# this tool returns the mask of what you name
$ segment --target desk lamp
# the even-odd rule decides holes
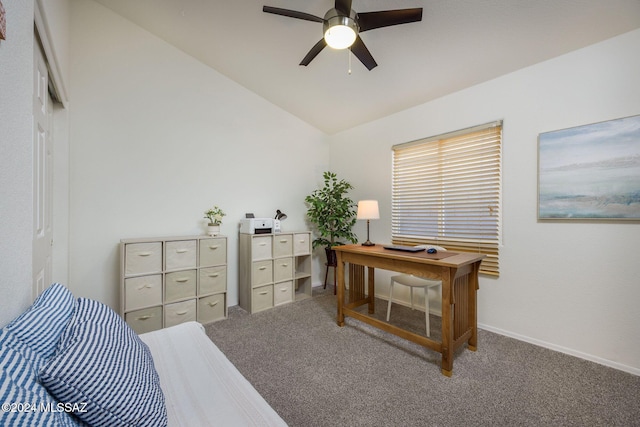
[[[287,215],[282,212],[278,209],[276,212],[274,223],[274,232],[279,233],[281,230],[281,225],[280,221],[286,219]]]
[[[366,246],[373,246],[376,245],[369,240],[369,223],[371,219],[379,219],[379,215],[378,200],[362,200],[358,202],[357,215],[357,219],[367,219],[367,240],[361,245]]]

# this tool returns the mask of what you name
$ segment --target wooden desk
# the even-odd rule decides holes
[[[447,258],[437,259],[446,253],[429,254],[425,251],[416,253],[388,250],[380,246],[345,245],[334,247],[337,257],[337,272],[338,282],[337,297],[338,303],[337,322],[339,326],[344,326],[344,316],[349,316],[376,327],[436,351],[442,354],[441,372],[448,377],[452,375],[454,351],[466,342],[470,350],[475,351],[477,347],[477,307],[476,294],[478,287],[478,274],[480,262],[486,255],[480,254],[446,252]],[[374,313],[374,276],[375,268],[379,268],[442,281],[442,338],[439,342],[403,329],[355,310],[359,305],[368,304],[368,313]],[[349,270],[350,278],[349,301],[345,304],[345,262],[350,264]],[[364,266],[368,266],[368,297],[364,293]]]

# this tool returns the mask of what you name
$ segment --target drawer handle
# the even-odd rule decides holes
[[[183,310],[185,311],[181,311],[174,313],[177,315],[181,315],[179,316],[187,314],[190,311],[188,310]]]
[[[142,315],[144,316],[137,317],[136,320],[142,321],[147,320],[153,317],[152,315]]]
[[[269,293],[267,291],[263,291],[258,294],[262,295],[266,295]]]
[[[136,289],[141,290],[145,288],[149,289],[153,288],[153,285],[149,284],[143,284],[143,285],[138,287],[138,288]]]
[[[209,249],[214,250],[219,248],[221,246],[217,245],[211,245],[210,244]]]
[[[176,249],[176,253],[180,254],[185,253],[189,251],[188,249]]]
[[[210,302],[207,304],[211,307],[213,307],[217,305],[218,303],[218,301],[214,301],[216,302]]]
[[[210,274],[207,276],[214,278],[219,276],[219,274],[217,273],[213,273],[215,274]]]
[[[281,238],[280,243],[287,243],[288,241],[288,239],[282,239]]]
[[[307,241],[305,240],[300,240],[299,243],[304,243]]]
[[[138,253],[138,256],[146,257],[151,255],[154,253],[150,251],[147,252],[142,252]]]
[[[266,246],[266,243],[264,242],[262,242],[258,245],[262,246]]]
[[[288,267],[288,264],[287,263],[283,263],[282,266],[283,267]]]
[[[190,279],[186,278],[179,278],[175,280],[178,283],[184,283],[188,281]]]
[[[259,267],[259,270],[266,270],[267,267],[266,266],[263,266]]]
[[[288,288],[281,288],[281,292],[287,292],[288,290]]]

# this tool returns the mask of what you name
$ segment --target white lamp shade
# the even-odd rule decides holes
[[[350,47],[354,42],[356,38],[356,34],[353,28],[346,25],[334,25],[327,30],[324,35],[325,42],[332,48],[337,49],[344,49]]]
[[[362,200],[358,202],[357,215],[357,219],[379,219],[379,209],[377,200]]]

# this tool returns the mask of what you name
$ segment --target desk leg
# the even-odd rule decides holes
[[[445,309],[445,305],[443,301],[442,330],[442,353],[441,370],[442,374],[448,377],[452,377],[453,363],[453,328],[451,316],[453,311],[451,304],[446,304],[447,309]]]
[[[335,273],[337,276],[337,322],[338,326],[344,326],[344,314],[343,310],[344,298],[344,291],[345,287],[344,280],[344,269],[345,265],[342,261],[340,252],[336,251],[337,253],[337,264]]]
[[[368,300],[369,298],[368,310],[369,314],[374,314],[375,312],[375,268],[371,267],[368,267]]]
[[[454,276],[448,268],[442,274],[442,334],[442,353],[441,370],[442,374],[448,377],[452,377],[453,361],[453,355],[454,351],[453,346],[454,340],[453,311],[453,278]]]
[[[474,265],[474,266],[469,278],[468,294],[469,298],[469,320],[471,324],[472,334],[468,341],[468,349],[472,351],[477,351],[477,291],[479,288],[479,283],[478,276],[480,261]]]

